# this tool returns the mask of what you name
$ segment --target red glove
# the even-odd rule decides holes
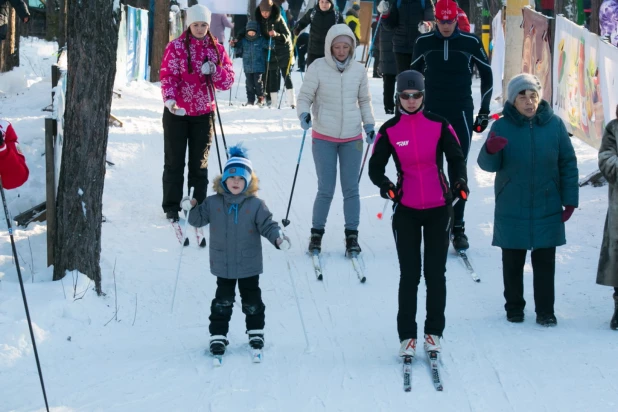
[[[496,136],[494,132],[492,132],[486,142],[486,152],[489,154],[495,154],[502,150],[507,144],[508,140],[504,137]]]
[[[27,179],[29,175],[29,171],[25,162],[25,158],[21,152],[17,143],[17,137],[10,123],[0,119],[0,132],[4,138],[4,144],[0,145],[0,177],[2,180],[2,184],[5,189],[13,189],[22,185]]]
[[[573,213],[576,207],[567,205],[567,206],[564,207],[564,211],[562,213],[562,221],[563,223],[569,220]]]

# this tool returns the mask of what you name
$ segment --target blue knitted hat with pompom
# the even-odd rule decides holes
[[[230,193],[225,182],[229,177],[238,176],[242,177],[245,181],[245,187],[243,191],[246,191],[250,184],[252,179],[252,163],[247,157],[245,148],[240,143],[235,146],[230,147],[228,152],[230,156],[225,165],[221,181],[223,187],[226,192]]]

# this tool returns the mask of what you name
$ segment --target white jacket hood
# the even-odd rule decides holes
[[[333,68],[338,69],[332,55],[331,49],[333,40],[337,37],[343,35],[348,36],[351,40],[352,47],[350,49],[350,57],[353,57],[348,62],[346,66],[349,66],[349,63],[353,58],[355,50],[355,46],[356,42],[354,34],[350,28],[345,24],[336,24],[331,27],[327,33],[325,41],[325,59],[327,64]]]

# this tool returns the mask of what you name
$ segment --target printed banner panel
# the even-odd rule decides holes
[[[536,75],[539,79],[543,88],[542,98],[548,102],[552,102],[551,62],[550,35],[549,21],[546,16],[533,10],[526,6],[523,10],[523,17],[524,39],[522,55],[522,65],[521,72]]]
[[[500,9],[492,21],[492,43],[490,47],[491,57],[491,65],[493,77],[493,88],[492,93],[493,99],[501,98],[503,93],[502,86],[504,73],[505,55],[505,47],[506,49],[504,30],[502,22],[502,12]]]

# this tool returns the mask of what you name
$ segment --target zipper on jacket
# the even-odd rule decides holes
[[[445,40],[444,43],[444,61],[448,61],[448,40]]]
[[[535,165],[535,145],[533,131],[533,125],[531,119],[529,123],[530,128],[531,148],[532,165],[531,166],[531,199],[529,217],[530,236],[531,248],[532,248],[534,243],[533,232],[533,219],[534,193],[534,187]]]
[[[340,132],[339,136],[340,140],[342,138],[343,130],[343,123],[345,118],[344,115],[344,108],[343,87],[343,73],[345,72],[341,72],[340,75],[340,83],[341,97],[341,101],[340,105],[341,107],[341,115]]]

